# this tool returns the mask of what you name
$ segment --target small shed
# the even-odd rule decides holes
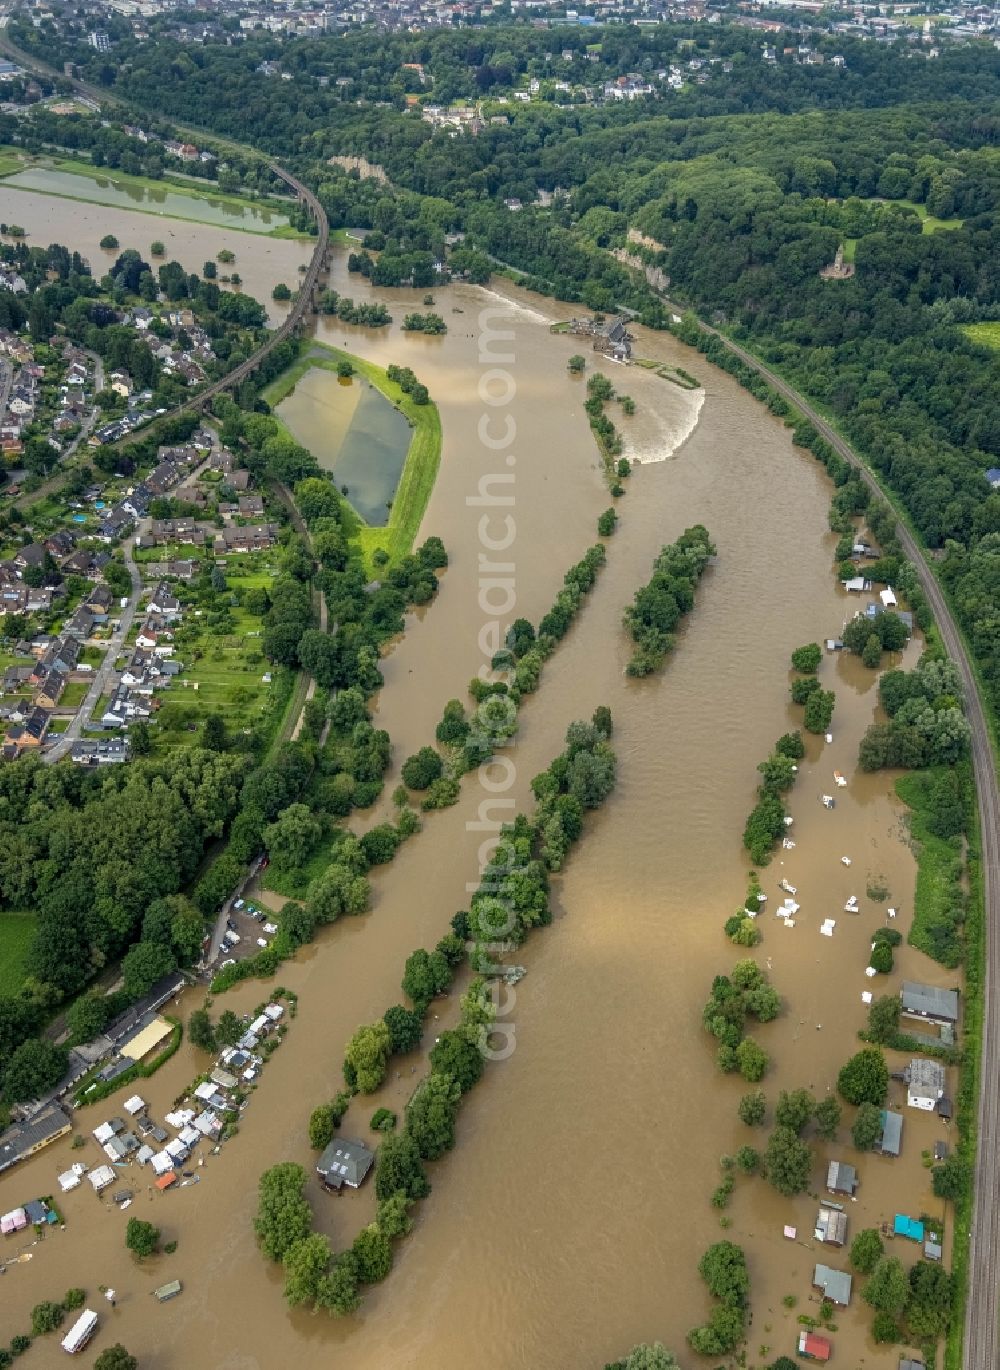
[[[88,1179],[97,1194],[115,1181],[116,1174],[112,1167],[107,1165],[102,1165],[89,1172]]]
[[[825,1362],[829,1361],[832,1350],[832,1345],[828,1339],[810,1331],[803,1330],[800,1334],[797,1347],[798,1355],[804,1359]]]
[[[159,1191],[164,1191],[177,1183],[177,1173],[172,1170],[161,1175],[156,1179],[155,1186]]]
[[[924,1227],[923,1223],[904,1214],[897,1213],[894,1217],[893,1231],[895,1235],[919,1242],[924,1242]]]
[[[62,1192],[69,1192],[79,1186],[81,1182],[81,1174],[71,1169],[58,1176],[58,1182]]]
[[[899,1361],[898,1370],[925,1370],[924,1362],[913,1359],[909,1357],[901,1357]]]
[[[941,1243],[929,1236],[924,1243],[924,1255],[927,1260],[937,1262],[941,1262],[943,1257],[943,1251]]]
[[[158,1301],[165,1302],[177,1296],[182,1291],[182,1286],[180,1280],[173,1280],[157,1288],[154,1293]]]
[[[145,1109],[146,1105],[143,1099],[138,1095],[133,1095],[123,1103],[123,1107],[126,1113],[133,1117],[140,1113]]]

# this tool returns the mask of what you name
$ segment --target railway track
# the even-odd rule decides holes
[[[995,999],[1000,985],[1000,797],[989,726],[968,652],[942,589],[926,559],[924,551],[904,524],[898,523],[898,536],[907,558],[914,564],[946,649],[958,667],[964,687],[966,713],[972,730],[971,751],[979,803],[983,881],[985,953],[982,992],[982,1027],[974,1198],[970,1236],[963,1358],[963,1370],[996,1370],[1000,1365],[1000,1017]],[[707,325],[701,324],[804,414],[837,453],[852,464],[871,491],[886,501],[886,492],[839,433],[817,413],[794,388],[747,351]]]

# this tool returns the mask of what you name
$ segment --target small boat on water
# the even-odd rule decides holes
[[[779,888],[793,896],[797,894],[797,888],[793,885],[784,877],[779,883]]]
[[[851,857],[846,856],[841,856],[841,863],[846,867],[850,867],[852,863]]]
[[[835,801],[832,795],[821,795],[821,801],[826,809],[833,809],[835,806]]]

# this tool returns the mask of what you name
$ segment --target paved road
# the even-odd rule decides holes
[[[969,655],[946,598],[920,546],[902,522],[897,533],[905,554],[915,567],[947,651],[957,665],[964,685],[966,712],[972,731],[971,750],[980,811],[985,927],[982,1046],[980,1071],[975,1192],[971,1234],[963,1364],[966,1370],[993,1370],[1000,1365],[1000,1011],[996,999],[1000,985],[1000,796],[988,722]],[[747,351],[703,323],[700,327],[716,336],[803,413],[840,456],[853,463],[867,486],[884,500],[887,493],[840,434],[825,421],[794,388]]]
[[[5,413],[13,383],[13,363],[5,358],[0,358],[0,417]]]
[[[60,459],[60,463],[69,461],[76,453],[82,443],[86,442],[96,424],[101,411],[93,404],[90,412],[81,427],[80,431]],[[97,353],[87,351],[86,355],[93,361],[95,370],[93,392],[94,397],[104,389],[104,374],[103,361]],[[35,492],[36,499],[39,492]]]
[[[68,754],[73,742],[79,739],[85,726],[89,724],[94,710],[100,698],[111,687],[115,662],[123,648],[131,628],[142,591],[142,578],[133,556],[134,540],[130,537],[123,545],[124,560],[132,581],[132,588],[126,607],[121,611],[120,626],[112,637],[103,661],[96,671],[86,698],[65,732],[54,746],[44,754],[44,760],[49,763],[56,763]]]

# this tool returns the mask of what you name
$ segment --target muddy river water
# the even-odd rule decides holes
[[[573,629],[549,662],[491,792],[471,775],[456,806],[435,816],[373,880],[372,912],[334,926],[279,975],[300,997],[299,1011],[247,1110],[239,1136],[205,1165],[198,1187],[138,1199],[128,1214],[110,1211],[85,1186],[61,1200],[67,1221],[0,1280],[1,1339],[27,1326],[30,1306],[76,1285],[118,1289],[93,1347],[121,1340],[147,1370],[316,1368],[438,1370],[585,1370],[624,1354],[635,1342],[660,1339],[694,1367],[683,1337],[710,1309],[695,1267],[703,1248],[724,1235],[746,1246],[753,1285],[747,1364],[794,1353],[798,1314],[816,1309],[810,1282],[816,1260],[847,1269],[846,1256],[811,1238],[828,1157],[857,1161],[862,1187],[849,1208],[849,1236],[896,1213],[939,1213],[919,1154],[946,1131],[934,1118],[906,1109],[900,1160],[854,1154],[845,1117],[836,1144],[817,1144],[812,1194],[785,1201],[761,1179],[738,1179],[726,1234],[708,1198],[720,1179],[719,1156],[767,1139],[737,1121],[741,1081],[720,1075],[699,1016],[713,977],[739,958],[720,926],[742,899],[748,866],[739,838],[754,795],[755,766],[802,714],[788,703],[788,657],[795,645],[838,633],[851,605],[833,577],[825,473],[737,383],[670,338],[639,331],[637,352],[686,367],[704,387],[690,393],[639,367],[603,367],[636,400],[636,416],[617,421],[643,462],[631,476],[605,570]],[[284,1308],[279,1269],[261,1259],[251,1229],[257,1176],[278,1159],[312,1163],[304,1129],[312,1107],[338,1090],[344,1041],[400,998],[399,981],[409,951],[436,941],[478,877],[488,800],[530,801],[529,781],[560,748],[565,726],[605,703],[613,709],[619,785],[554,884],[555,920],[518,953],[528,970],[508,1013],[517,1047],[493,1065],[462,1107],[456,1150],[430,1168],[433,1187],[387,1281],[368,1293],[359,1313],[341,1323]],[[432,736],[443,706],[489,658],[491,621],[522,614],[538,622],[570,565],[595,541],[595,518],[610,503],[582,406],[585,386],[565,369],[580,340],[549,333],[568,309],[506,287],[503,295],[461,286],[434,292],[450,331],[443,339],[403,335],[398,322],[423,296],[370,290],[336,256],[330,284],[357,299],[386,298],[397,324],[365,332],[322,319],[317,335],[373,360],[411,365],[441,409],[444,460],[422,531],[442,535],[451,557],[438,597],[387,656],[376,714],[393,739],[395,766]],[[912,912],[915,869],[889,776],[856,774],[857,744],[876,707],[875,675],[843,655],[824,657],[820,679],[837,694],[832,743],[812,737],[790,805],[796,848],[778,853],[762,879],[773,912],[782,876],[797,886],[801,910],[792,929],[765,911],[759,956],[785,1000],[781,1017],[754,1033],[773,1057],[763,1085],[772,1104],[780,1087],[829,1091],[864,1022],[863,990],[896,990],[903,975],[947,985],[950,977],[905,946],[879,987],[864,977],[870,938],[887,913],[865,896],[869,877],[884,880],[904,934]],[[694,522],[705,522],[719,549],[675,652],[655,678],[628,681],[621,614],[661,546]],[[76,1154],[65,1139],[0,1179],[0,1211],[52,1189],[71,1159],[99,1160],[90,1137]],[[836,1363],[895,1370],[898,1352],[874,1346],[857,1282],[852,1308],[837,1315]],[[309,1184],[320,1227],[344,1247],[374,1211],[373,1187],[332,1200]],[[158,1117],[205,1062],[186,1045],[141,1091]],[[342,1131],[369,1139],[368,1118],[380,1103],[400,1109],[414,1084],[415,1057],[375,1096],[354,1103]],[[123,1247],[125,1221],[150,1216],[178,1250],[137,1267]],[[121,1108],[117,1096],[76,1118],[84,1134]],[[265,992],[250,984],[226,997],[239,1010],[254,1008]],[[176,1276],[184,1295],[160,1307],[149,1290]],[[56,1363],[53,1343],[28,1353],[40,1364]],[[24,1238],[5,1238],[0,1258],[12,1256]],[[827,915],[837,918],[832,939],[818,932]],[[841,911],[853,892],[862,913]]]

